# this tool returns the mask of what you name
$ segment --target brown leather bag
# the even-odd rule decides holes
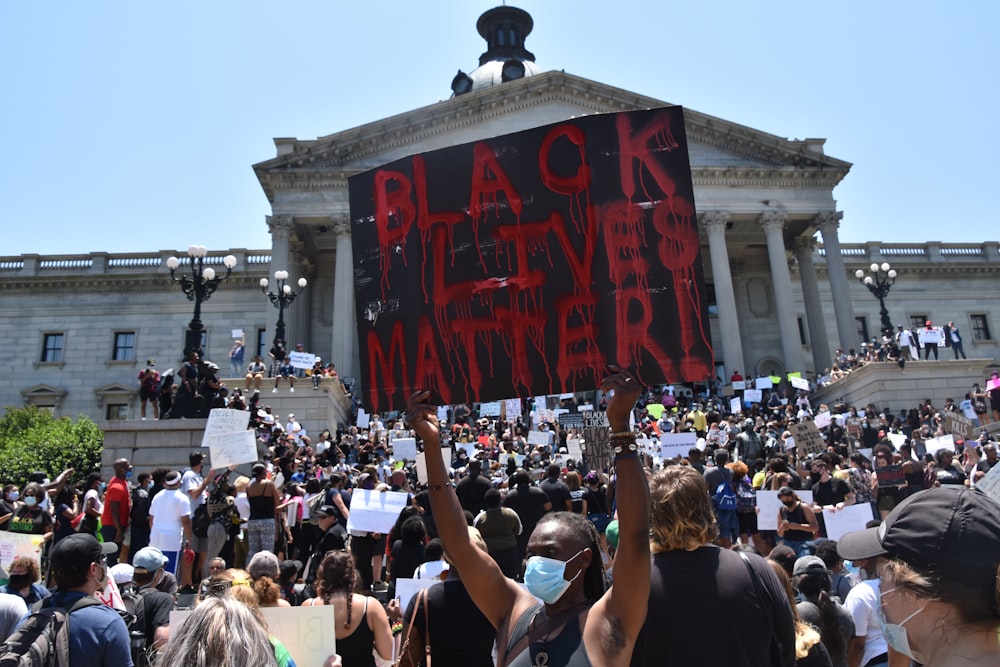
[[[418,593],[418,599],[412,610],[405,639],[402,645],[393,667],[427,667],[431,667],[431,647],[429,639],[429,614],[427,606],[427,588]],[[422,660],[417,656],[411,655],[410,643],[415,629],[414,623],[417,609],[423,606],[424,621],[424,655]]]

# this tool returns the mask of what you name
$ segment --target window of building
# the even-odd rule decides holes
[[[910,315],[910,327],[918,329],[925,327],[926,322],[928,318],[926,314],[919,315]]]
[[[266,357],[267,349],[266,332],[266,328],[257,328],[256,345],[256,352],[262,359]]]
[[[972,329],[972,336],[974,341],[990,341],[992,338],[988,319],[986,314],[971,314],[970,318]]]
[[[106,412],[105,419],[112,421],[124,421],[128,420],[129,416],[128,404],[108,404],[106,407]]]
[[[864,315],[856,318],[857,333],[861,342],[867,342],[869,339],[869,333],[867,319]]]
[[[40,361],[53,363],[63,361],[64,341],[64,334],[60,333],[46,333],[43,338],[43,347]]]
[[[114,347],[112,359],[115,361],[135,361],[135,332],[116,332],[114,335]]]
[[[803,346],[808,344],[807,338],[806,327],[803,317],[797,317],[797,322],[800,339],[800,342]]]

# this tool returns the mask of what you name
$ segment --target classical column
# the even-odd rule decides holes
[[[766,211],[760,215],[759,221],[765,233],[780,337],[786,371],[799,371],[803,370],[800,340],[794,311],[790,276],[783,234],[787,215],[779,211]]]
[[[272,239],[271,260],[267,278],[274,283],[274,272],[280,270],[287,270],[291,273],[290,260],[289,237],[294,228],[294,218],[290,215],[266,216],[267,223]],[[278,310],[265,300],[267,312],[266,323],[266,349],[270,349],[274,337],[278,315]],[[290,347],[287,340],[285,345]],[[296,283],[292,281],[292,286]]]
[[[728,374],[735,370],[746,372],[743,356],[735,298],[725,233],[730,217],[729,212],[719,211],[709,211],[701,215],[701,223],[705,228],[708,236],[710,256],[717,307],[723,358],[726,368],[724,375],[728,378]]]
[[[845,350],[858,347],[858,332],[847,280],[847,274],[841,250],[838,233],[839,222],[843,215],[843,212],[821,212],[815,217],[815,221],[822,234],[827,268],[832,295],[840,347]]]
[[[799,237],[795,242],[793,249],[799,267],[800,281],[803,291],[809,335],[815,372],[819,374],[831,366],[831,352],[828,340],[826,328],[812,254],[816,246],[816,240],[811,237]]]
[[[333,229],[337,237],[335,267],[332,339],[332,360],[336,365],[340,378],[353,377],[360,383],[358,362],[359,358],[356,321],[352,241],[350,220],[344,219],[333,222]]]

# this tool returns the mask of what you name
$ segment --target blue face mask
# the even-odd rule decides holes
[[[893,624],[888,622],[881,606],[878,607],[877,614],[878,622],[883,635],[889,645],[896,651],[903,654],[912,660],[922,664],[924,661],[922,656],[918,656],[910,647],[906,630],[904,625],[927,607],[922,607],[913,612],[898,624]],[[897,590],[897,588],[892,588],[881,594],[885,595]]]
[[[18,500],[19,496],[19,491],[15,490],[13,490],[7,495],[8,499],[12,502]]]
[[[33,496],[28,496],[24,498],[24,502],[28,507],[34,506],[38,503],[37,498]]]
[[[102,482],[100,482],[98,486],[98,489],[99,493],[103,493],[105,491],[106,487],[106,483]]]
[[[582,573],[582,569],[570,580],[565,579],[566,566],[587,549],[582,549],[569,559],[565,561],[539,556],[533,556],[527,559],[524,582],[530,593],[548,604],[554,604],[559,600],[575,579]]]
[[[124,473],[124,477],[127,479],[131,479],[133,475],[133,471],[131,470],[129,470]]]

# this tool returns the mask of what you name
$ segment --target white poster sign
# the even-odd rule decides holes
[[[874,518],[871,504],[867,503],[847,506],[834,512],[827,510],[822,511],[826,528],[828,539],[838,541],[847,533],[865,529],[865,524]]]
[[[514,421],[522,414],[521,403],[520,399],[514,398],[516,399],[506,399],[505,406],[506,419],[509,421]]]
[[[733,414],[739,414],[742,412],[742,408],[741,399],[738,397],[734,397],[730,399],[730,412]]]
[[[395,591],[399,602],[399,607],[402,611],[406,611],[411,600],[421,591],[428,588],[433,585],[442,581],[436,578],[426,579],[402,578],[397,578]]]
[[[790,377],[789,380],[793,388],[801,390],[809,391],[810,387],[809,381],[807,379],[799,377]]]
[[[356,425],[359,430],[368,429],[370,425],[370,416],[363,408],[359,408],[356,419]]]
[[[528,444],[535,446],[547,446],[550,442],[550,434],[546,431],[529,431],[527,439]]]
[[[830,412],[826,411],[814,415],[816,416],[813,421],[816,427],[819,429],[825,428],[830,426],[832,422],[832,417]]]
[[[500,415],[500,402],[498,401],[481,403],[479,411],[480,417],[491,417]]]
[[[567,438],[567,455],[575,461],[580,461],[582,457],[581,443],[579,438]]]
[[[386,491],[379,491],[356,489],[352,495],[350,511],[347,528],[348,531],[388,533],[394,525],[402,509],[407,505],[409,496],[407,493]]]
[[[888,433],[886,437],[890,440],[894,447],[898,448],[904,444],[905,444],[907,438],[905,434],[897,433]]]
[[[397,438],[392,440],[393,454],[393,458],[398,461],[406,460],[407,461],[415,461],[417,454],[416,440],[413,438]]]
[[[315,365],[316,355],[310,353],[298,352],[289,352],[288,357],[292,367],[300,369],[310,369]]]
[[[679,458],[686,458],[690,449],[696,445],[697,439],[696,433],[688,432],[670,433],[661,434],[660,439],[659,455],[662,459]]]
[[[948,434],[943,436],[924,440],[925,450],[927,454],[934,454],[940,450],[946,450],[954,453],[955,447],[954,438],[952,434]]]
[[[762,390],[758,389],[746,389],[744,392],[744,401],[752,403],[760,403],[762,400]]]
[[[242,339],[244,336],[244,331],[241,329],[232,329],[231,331],[233,340],[234,339]]]
[[[757,499],[758,521],[758,528],[761,530],[777,530],[779,511],[783,506],[777,496],[777,491],[758,490],[756,494]],[[804,504],[811,505],[813,501],[813,496],[812,491],[798,490],[796,493]]]
[[[9,572],[11,563],[15,557],[21,556],[28,557],[41,562],[41,546],[43,542],[43,535],[16,533],[5,531],[0,531],[0,564],[5,572]]]
[[[759,390],[766,389],[770,389],[773,387],[773,383],[769,375],[764,377],[760,377],[755,379],[755,389]]]
[[[732,387],[734,391],[741,391],[746,389],[746,381],[732,381]]]
[[[419,483],[424,484],[428,483],[428,478],[425,452],[418,452],[415,457],[415,466]],[[443,460],[450,465],[452,450],[452,448],[443,448],[441,449]]]
[[[209,464],[216,470],[245,463],[250,463],[258,460],[257,440],[253,431],[244,430],[236,432],[216,435],[206,438],[204,445],[209,448]]]
[[[1000,465],[995,465],[985,476],[975,483],[975,488],[988,496],[998,503],[1000,503]]]
[[[207,446],[207,439],[213,436],[229,434],[247,430],[249,421],[249,414],[247,411],[218,408],[210,411],[203,436],[202,447]]]
[[[322,667],[328,658],[336,653],[335,633],[329,630],[335,625],[334,605],[320,605],[300,607],[261,607],[260,611],[267,625],[269,634],[282,642],[298,667]],[[176,610],[169,613],[169,624],[175,634],[193,612],[189,610]]]

